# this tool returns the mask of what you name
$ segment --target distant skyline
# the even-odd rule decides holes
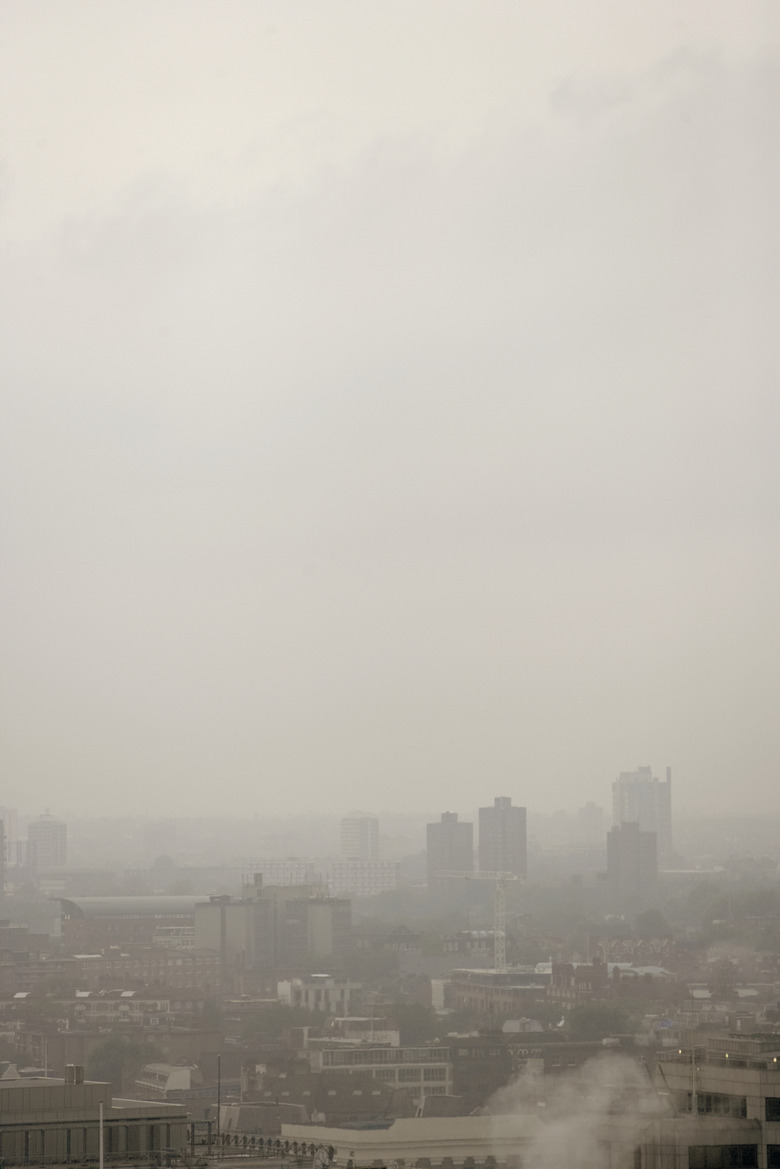
[[[673,767],[673,814],[778,811],[780,612],[780,247],[780,9],[771,3],[665,2],[639,10],[608,0],[579,4],[302,4],[138,0],[132,5],[5,1],[0,8],[0,750],[4,805],[59,816],[331,813],[473,809],[504,794],[534,815],[595,801],[609,810],[611,783],[622,770]]]

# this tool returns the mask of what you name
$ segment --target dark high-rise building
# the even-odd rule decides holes
[[[652,893],[655,887],[658,870],[656,833],[652,832],[642,832],[637,822],[626,822],[612,828],[607,835],[607,874],[615,892],[621,898],[634,898],[644,893]]]
[[[457,813],[446,812],[441,814],[440,822],[427,824],[427,877],[429,887],[435,884],[440,875],[449,872],[472,872],[474,867],[473,838],[473,824],[468,822],[459,822]]]
[[[525,878],[527,871],[526,808],[512,806],[511,797],[496,797],[492,807],[479,808],[479,842],[478,847],[480,871],[506,872]]]
[[[634,822],[638,824],[640,831],[656,833],[657,839],[658,862],[661,867],[668,866],[672,863],[671,782],[671,767],[666,767],[666,778],[663,782],[653,776],[651,766],[642,766],[631,772],[621,772],[613,784],[613,826]]]

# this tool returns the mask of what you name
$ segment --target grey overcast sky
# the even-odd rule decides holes
[[[32,813],[276,813],[470,809],[502,793],[538,812],[607,799],[616,773],[643,764],[673,768],[677,807],[748,811],[780,808],[780,507],[779,406],[780,4],[739,0],[412,3],[8,2],[0,3],[2,421],[0,429],[2,552],[2,802]]]

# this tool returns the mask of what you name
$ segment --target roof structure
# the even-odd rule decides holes
[[[60,898],[62,917],[82,918],[111,917],[123,916],[137,917],[193,915],[197,904],[208,900],[203,896],[180,895],[164,896],[142,896]]]

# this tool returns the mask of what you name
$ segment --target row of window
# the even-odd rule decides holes
[[[721,1145],[719,1146],[689,1146],[688,1152],[689,1162],[689,1169],[755,1169],[758,1165],[758,1145]]]
[[[747,1106],[746,1097],[727,1094],[709,1093],[697,1093],[697,1114],[709,1114],[745,1118],[747,1114]],[[689,1091],[683,1095],[680,1104],[685,1111],[692,1112],[693,1102],[693,1094]]]
[[[335,1050],[325,1050],[322,1054],[322,1066],[343,1067],[374,1064],[439,1063],[449,1058],[449,1048],[384,1048],[386,1049],[349,1050],[345,1051]]]

